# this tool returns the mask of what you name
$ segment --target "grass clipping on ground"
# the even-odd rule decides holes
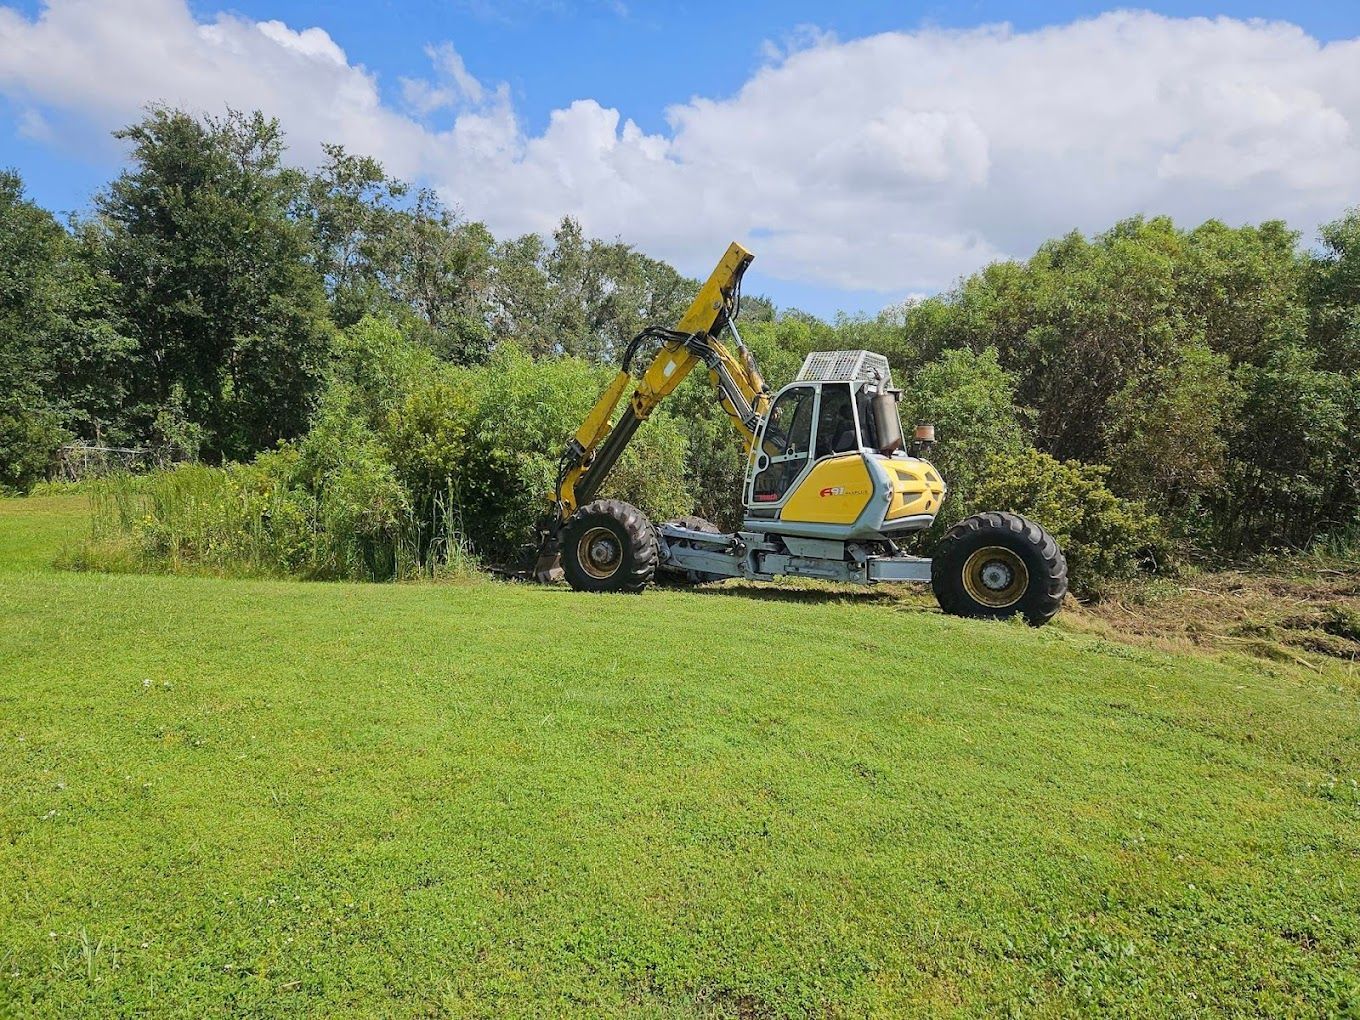
[[[1360,997],[1360,699],[1340,670],[1135,648],[1076,630],[957,620],[897,599],[715,589],[612,598],[523,585],[362,585],[54,572],[39,565],[77,519],[54,506],[0,510],[0,1014],[37,1016],[418,1015],[860,1016],[900,1014],[1339,1015]]]
[[[1200,648],[1232,650],[1275,661],[1290,662],[1318,671],[1338,664],[1351,679],[1360,675],[1360,563],[1299,556],[1253,572],[1237,571],[1204,572],[1183,580],[1166,580],[1123,588],[1097,603],[1081,606],[1064,617],[1065,626],[1176,651]]]

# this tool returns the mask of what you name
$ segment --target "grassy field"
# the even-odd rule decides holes
[[[1360,1010],[1360,695],[1343,671],[1151,651],[1071,630],[964,622],[885,597],[656,591],[634,599],[503,584],[345,585],[61,573],[48,568],[59,546],[84,528],[80,497],[0,502],[0,1014],[22,1016],[427,1016],[562,1015],[708,1016],[1344,1014]]]

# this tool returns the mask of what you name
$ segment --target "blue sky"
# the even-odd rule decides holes
[[[593,232],[625,238],[695,274],[735,235],[772,254],[753,268],[752,285],[780,301],[819,312],[868,310],[941,287],[991,258],[1025,256],[1041,238],[1075,227],[1093,231],[1136,211],[1247,221],[1280,215],[1305,232],[1360,198],[1344,186],[1360,122],[1360,61],[1345,45],[1360,34],[1360,3],[1146,3],[1134,18],[1104,15],[1110,6],[1090,3],[645,3],[640,0],[420,0],[368,3],[291,0],[104,0],[93,15],[76,0],[0,2],[0,162],[21,170],[35,199],[54,209],[80,209],[119,166],[120,150],[107,131],[155,99],[195,106],[275,104],[303,160],[327,129],[354,148],[369,147],[403,173],[429,183],[500,232],[543,228],[565,213],[579,215]],[[1158,76],[1137,109],[1125,109],[1120,79]],[[768,129],[797,140],[806,125],[806,144],[785,149],[761,134]],[[1012,26],[1000,41],[968,32],[998,22]],[[1226,27],[1183,21],[1196,15],[1239,19]],[[1108,82],[1094,54],[1113,46]],[[1060,138],[1064,124],[1085,125],[1078,141]],[[1292,161],[1276,165],[1262,153],[1279,146]],[[1033,116],[1032,138],[1006,128]],[[554,111],[575,111],[554,131]],[[1047,113],[1031,97],[1053,94]],[[1290,26],[1250,26],[1256,17]]]

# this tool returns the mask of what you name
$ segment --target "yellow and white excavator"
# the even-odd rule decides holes
[[[934,440],[932,426],[919,426],[910,447],[905,444],[888,361],[871,351],[818,352],[808,355],[796,380],[772,395],[736,329],[742,277],[754,256],[734,242],[673,330],[651,326],[628,343],[619,371],[576,432],[562,455],[550,510],[539,522],[535,579],[549,583],[564,578],[576,590],[641,592],[661,569],[698,581],[734,577],[761,580],[793,575],[847,582],[931,582],[942,610],[962,616],[1005,617],[1019,613],[1038,626],[1057,613],[1067,587],[1066,561],[1054,539],[1039,525],[1013,513],[985,512],[962,521],[944,536],[933,559],[904,555],[897,542],[935,522],[947,489],[937,470],[921,456]],[[717,399],[743,438],[748,462],[743,496],[744,522],[736,533],[724,533],[701,518],[685,517],[655,526],[636,508],[622,501],[594,498],[641,423],[701,363],[716,387]],[[632,365],[643,347],[657,351],[637,380]],[[731,334],[736,353],[718,338],[725,331]],[[631,386],[631,395],[616,420],[615,411]]]

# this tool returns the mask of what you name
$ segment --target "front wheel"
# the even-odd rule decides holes
[[[657,566],[658,550],[655,532],[641,511],[627,503],[615,500],[597,500],[576,511],[563,526],[560,540],[561,562],[565,578],[573,589],[596,592],[641,592],[653,578]]]
[[[1055,540],[1041,526],[1015,513],[987,512],[967,518],[947,531],[931,563],[931,583],[941,610],[954,615],[979,618],[1005,618],[1020,613],[1033,626],[1046,624],[1058,611],[1068,586],[1066,561]]]

